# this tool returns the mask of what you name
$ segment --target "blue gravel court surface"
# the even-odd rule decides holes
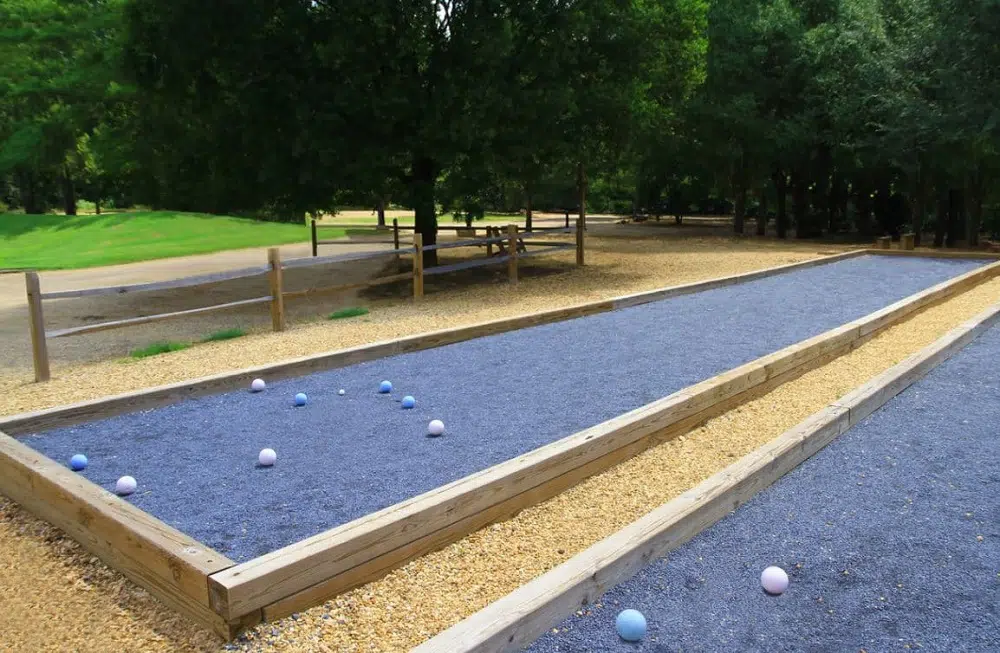
[[[995,327],[763,493],[664,559],[652,563],[632,579],[603,595],[585,615],[572,618],[528,648],[529,653],[646,652],[787,652],[1000,651],[1000,421],[1000,327]],[[618,639],[613,621],[623,608],[634,608],[645,614],[649,628],[645,641],[632,645]],[[782,566],[790,576],[790,588],[780,597],[766,596],[760,585],[760,572],[769,565]]]
[[[983,264],[979,262],[865,256],[619,311],[497,335],[273,383],[262,394],[236,391],[27,437],[23,441],[66,465],[74,453],[85,453],[91,462],[84,475],[110,490],[121,475],[135,476],[139,490],[127,500],[236,561],[245,561],[489,467],[646,404],[699,381],[882,308],[888,304]],[[264,447],[277,451],[277,465],[258,469],[257,456]],[[425,437],[431,419],[442,419],[447,429],[442,438]],[[399,401],[407,394],[417,398],[414,410],[402,410]],[[294,408],[293,396],[302,391],[310,398],[307,406]],[[391,396],[376,393],[384,378],[395,385]]]

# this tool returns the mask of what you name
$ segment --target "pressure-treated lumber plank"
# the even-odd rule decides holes
[[[379,250],[375,251],[351,253],[338,255],[334,255],[314,258],[310,257],[305,257],[282,261],[282,268],[286,270],[305,267],[308,267],[384,257],[398,256],[401,252],[393,250]]]
[[[456,522],[483,524],[482,519],[496,509],[505,513],[527,507],[524,496],[536,502],[557,493],[550,481],[602,459],[609,461],[615,451],[646,439],[790,370],[795,369],[875,332],[872,323],[882,328],[927,304],[930,298],[946,297],[1000,271],[994,264],[913,295],[886,315],[881,311],[759,359],[616,418],[394,506],[216,574],[211,578],[213,606],[222,614],[231,617],[245,610],[265,608],[276,614],[311,599],[341,591],[362,579],[369,579],[376,569],[384,570],[467,533],[453,527]],[[545,485],[549,490],[526,493]],[[606,468],[596,466],[590,474]]]
[[[270,302],[272,298],[267,296],[205,307],[174,312],[145,316],[57,330],[51,331],[46,334],[48,338],[57,338],[81,335],[106,330],[119,328],[141,324],[185,317],[193,315],[226,310],[237,307]]]
[[[885,250],[877,249],[863,250],[867,253],[883,256],[905,256],[921,258],[962,259],[1000,259],[1000,253],[982,252],[958,252],[942,250],[915,250],[911,251],[903,250]]]
[[[649,514],[414,649],[412,653],[490,653],[520,650],[579,608],[597,600],[605,591],[628,579],[649,563],[688,541],[826,446],[829,442],[888,401],[997,322],[1000,317],[1000,303],[958,327],[935,342],[814,415],[766,445]]]
[[[5,434],[0,431],[0,492],[32,513],[59,528],[105,562],[148,590],[167,605],[198,622],[223,634],[230,633],[230,625],[209,608],[207,576],[235,564],[231,560],[178,531]]]
[[[33,366],[36,382],[44,382],[50,380],[50,366],[44,322],[44,314],[39,279],[37,273],[30,271],[25,273],[26,293],[29,311],[29,325],[31,338],[33,361]]]

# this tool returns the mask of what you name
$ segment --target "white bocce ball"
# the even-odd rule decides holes
[[[260,465],[267,467],[274,465],[276,461],[276,453],[273,449],[265,448],[260,453],[258,459]]]
[[[440,420],[432,420],[428,426],[428,433],[433,436],[437,437],[443,434],[445,429],[444,423]]]
[[[761,573],[761,585],[767,593],[774,595],[781,595],[788,587],[789,583],[789,579],[786,572],[778,566],[769,566]]]
[[[122,476],[116,483],[115,490],[118,495],[123,496],[132,494],[137,489],[137,482],[132,476]]]

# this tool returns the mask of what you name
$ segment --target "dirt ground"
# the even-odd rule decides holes
[[[10,414],[113,394],[323,351],[520,314],[788,263],[836,252],[834,248],[812,244],[706,236],[684,229],[683,237],[636,239],[621,231],[603,232],[595,226],[588,238],[587,267],[576,268],[572,251],[525,260],[519,286],[509,286],[503,270],[481,272],[467,282],[453,274],[428,278],[426,301],[415,303],[390,289],[350,299],[372,309],[368,316],[342,321],[315,321],[321,307],[310,300],[301,308],[291,307],[299,317],[287,333],[276,334],[261,330],[238,340],[201,345],[191,349],[137,361],[119,362],[128,342],[145,342],[154,334],[138,335],[138,329],[109,332],[106,345],[96,335],[72,339],[79,343],[54,352],[54,381],[44,385],[30,383],[30,370],[21,363],[0,371],[0,414]],[[219,640],[175,615],[57,531],[0,498],[0,612],[3,616],[0,651],[214,651],[223,648]],[[107,304],[81,306],[62,316],[53,312],[53,326],[68,326],[81,312],[110,318],[136,314],[112,304],[125,298],[110,297]],[[294,636],[295,622],[289,621],[275,640],[267,624],[255,634],[256,645],[269,638],[275,650],[284,650]],[[182,331],[200,336],[227,324],[189,325],[166,322],[165,333],[178,340]],[[299,641],[294,650],[363,650],[338,646],[315,634]],[[179,300],[147,298],[131,310],[167,310],[162,303]],[[258,288],[238,288],[250,297]],[[237,297],[233,288],[226,292],[227,301]],[[202,302],[214,301],[206,289]]]

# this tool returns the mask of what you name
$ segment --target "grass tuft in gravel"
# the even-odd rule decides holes
[[[369,313],[369,309],[362,307],[350,307],[333,312],[328,317],[329,320],[334,320],[343,319],[365,315]]]
[[[246,335],[246,332],[240,328],[230,328],[218,331],[211,334],[202,339],[201,342],[205,343],[219,341],[229,340],[242,337]]]
[[[178,351],[189,348],[192,344],[181,342],[157,342],[142,348],[132,350],[128,355],[134,359],[140,359],[171,352]]]

